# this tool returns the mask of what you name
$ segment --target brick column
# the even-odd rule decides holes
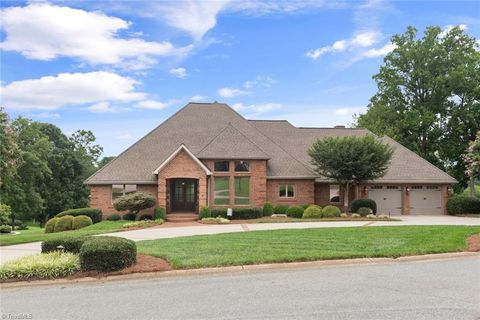
[[[410,213],[410,200],[409,193],[406,189],[410,187],[405,185],[404,185],[400,187],[402,188],[402,215],[409,215]]]

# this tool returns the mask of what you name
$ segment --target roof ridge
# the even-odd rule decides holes
[[[96,176],[96,175],[110,166],[125,153],[145,139],[149,136],[154,132],[165,124],[176,115],[185,109],[190,103],[189,103],[184,106],[178,110],[172,115],[153,129],[122,152],[116,156],[115,157],[115,158],[106,164],[106,165],[99,169],[91,175],[86,179],[85,178],[85,182],[87,182],[92,178]]]

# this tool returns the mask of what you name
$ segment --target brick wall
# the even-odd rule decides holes
[[[315,188],[313,179],[287,179],[283,180],[271,179],[267,181],[267,197],[268,201],[275,205],[282,204],[290,206],[297,205],[313,204],[315,201]],[[294,187],[294,198],[279,198],[279,186],[282,184],[292,184]]]
[[[90,207],[102,209],[103,215],[103,220],[107,217],[112,214],[119,214],[121,215],[127,212],[120,212],[116,210],[113,206],[112,199],[112,185],[91,185],[90,188]],[[157,195],[157,185],[137,185],[137,192],[146,192],[150,193],[156,197]],[[153,214],[154,208],[150,208],[141,211],[138,216],[140,216],[143,214]]]
[[[169,188],[167,187],[169,183],[169,179],[182,178],[198,179],[197,213],[199,207],[207,205],[207,176],[204,170],[199,165],[188,153],[182,150],[158,173],[158,202],[159,206],[167,208],[167,212],[170,212],[169,199]]]
[[[209,191],[210,197],[209,202],[211,207],[263,207],[267,197],[266,160],[246,160],[250,163],[249,172],[234,172],[234,161],[229,161],[229,172],[214,172],[214,162],[220,160],[203,160],[202,162],[206,165],[213,174],[213,179],[211,179],[209,185],[210,189]],[[234,176],[245,176],[250,177],[250,205],[234,205]],[[215,176],[220,177],[230,177],[230,205],[214,205],[214,182]]]

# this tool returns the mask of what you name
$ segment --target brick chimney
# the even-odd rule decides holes
[[[346,128],[346,126],[344,125],[337,125],[333,128]]]

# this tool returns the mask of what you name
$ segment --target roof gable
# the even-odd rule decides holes
[[[230,123],[226,127],[217,134],[201,151],[196,154],[198,158],[209,159],[269,159],[270,157],[264,152],[253,142],[246,136],[238,130]]]
[[[157,174],[169,163],[182,151],[185,151],[187,155],[191,157],[194,161],[207,175],[211,175],[213,173],[189,150],[183,143],[179,148],[172,153],[166,160],[162,162],[160,166],[155,170],[154,170],[153,174]]]

